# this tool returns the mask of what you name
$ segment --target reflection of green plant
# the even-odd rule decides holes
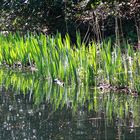
[[[101,113],[105,113],[107,120],[111,120],[115,119],[112,117],[123,119],[127,119],[129,116],[129,112],[133,113],[135,117],[135,122],[138,122],[138,99],[134,98],[130,95],[115,93],[100,93],[97,88],[91,89],[87,86],[81,87],[83,86],[74,86],[76,85],[61,87],[52,83],[49,79],[44,81],[40,80],[34,75],[30,73],[25,74],[21,72],[12,71],[4,70],[0,70],[0,85],[3,85],[6,89],[7,92],[9,90],[15,93],[13,95],[24,94],[26,97],[28,94],[29,100],[33,99],[34,105],[39,105],[43,102],[45,101],[49,102],[52,106],[53,111],[57,111],[58,109],[62,109],[66,107],[66,106],[71,108],[73,112],[73,114],[77,113],[77,111],[84,107],[88,110],[86,111],[89,112],[93,110],[100,116]]]

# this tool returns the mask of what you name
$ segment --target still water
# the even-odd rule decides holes
[[[47,80],[41,81],[43,80],[36,79],[32,76],[22,73],[9,72],[5,72],[0,71],[0,85],[1,83],[0,90],[0,140],[116,140],[136,140],[140,139],[140,102],[139,97],[135,98],[130,95],[119,93],[105,93],[99,92],[94,89],[89,88],[80,86],[78,87],[73,86],[65,87],[60,87],[59,85],[53,84]]]

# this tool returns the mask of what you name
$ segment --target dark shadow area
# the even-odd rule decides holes
[[[0,7],[0,31],[10,31],[14,32],[19,31],[26,33],[27,31],[34,32],[42,32],[47,35],[48,34],[56,34],[56,32],[60,32],[64,36],[67,32],[70,35],[72,42],[75,42],[76,31],[79,30],[81,33],[82,40],[86,41],[95,40],[101,43],[104,39],[111,38],[114,40],[124,38],[122,39],[126,39],[135,44],[137,44],[140,37],[139,33],[140,29],[140,19],[139,15],[140,11],[140,4],[138,0],[121,1],[111,2],[107,0],[102,1],[98,0],[92,1],[94,0],[85,1],[87,0],[72,0],[68,1],[60,0],[22,0],[18,1],[6,0],[1,0]],[[120,44],[122,41],[120,39]]]

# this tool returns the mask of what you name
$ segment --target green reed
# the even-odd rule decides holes
[[[41,78],[49,78],[52,80],[59,78],[67,84],[79,84],[83,83],[85,85],[95,86],[99,83],[106,82],[115,85],[123,86],[127,86],[135,89],[139,91],[139,79],[140,70],[139,72],[140,52],[138,51],[134,51],[132,46],[130,46],[127,42],[123,51],[119,46],[112,45],[111,40],[102,42],[101,44],[98,44],[93,41],[88,44],[82,42],[80,37],[80,33],[77,32],[77,39],[76,44],[72,44],[70,38],[68,34],[66,34],[65,38],[61,38],[61,34],[57,33],[56,36],[46,36],[42,34],[38,35],[34,34],[28,34],[24,36],[20,36],[19,33],[15,34],[10,34],[6,36],[0,34],[0,65],[6,65],[12,67],[19,62],[22,64],[22,68],[25,69],[27,66],[27,69],[35,67],[37,75]]]

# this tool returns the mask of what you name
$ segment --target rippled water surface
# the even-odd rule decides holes
[[[8,72],[4,72],[0,71],[0,77],[1,75],[0,84],[1,84],[0,91],[0,140],[113,140],[117,139],[121,140],[130,140],[128,139],[136,140],[140,139],[140,102],[139,97],[136,98],[130,95],[121,93],[105,93],[99,92],[94,89],[91,90],[90,88],[84,87],[69,86],[61,87],[46,80],[43,81],[35,78],[31,75],[27,75],[23,73]]]

